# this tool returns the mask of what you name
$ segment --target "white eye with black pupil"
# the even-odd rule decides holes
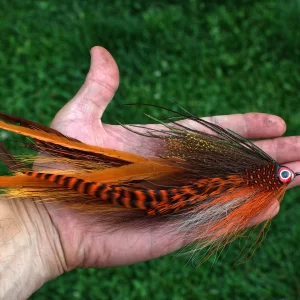
[[[278,171],[278,175],[279,179],[283,184],[287,184],[291,182],[294,178],[294,176],[295,176],[293,171],[286,167],[280,167],[280,169]]]

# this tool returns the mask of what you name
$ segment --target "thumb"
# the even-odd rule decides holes
[[[107,106],[113,97],[119,85],[119,73],[117,65],[115,61],[108,51],[102,47],[96,46],[91,49],[91,61],[90,68],[84,83],[78,92],[56,115],[52,123],[52,127],[66,134],[67,134],[65,125],[77,122],[82,123],[84,120],[84,123],[99,123],[101,117]]]

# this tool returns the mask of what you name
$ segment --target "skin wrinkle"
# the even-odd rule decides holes
[[[73,244],[74,240],[78,239],[78,243],[79,245],[83,244],[83,240],[85,239],[85,234],[83,234],[79,235],[79,240],[77,237],[77,231],[74,231],[72,235],[68,236],[67,240],[66,238],[65,231],[70,232],[69,225],[70,227],[70,225],[77,229],[78,224],[72,224],[72,220],[73,219],[68,216],[64,216],[64,218],[67,218],[65,228],[62,229],[64,230],[58,230],[61,237],[62,242],[61,244],[64,250],[66,269],[68,271],[72,270],[73,268],[80,267],[81,263],[79,258],[85,255],[85,249],[82,249],[82,247],[78,247],[70,249],[66,251],[68,248],[68,244]],[[88,230],[85,231],[88,232]]]
[[[241,118],[243,120],[244,126],[239,126],[239,134],[243,136],[247,136],[249,135],[248,122],[248,115],[246,114],[236,114],[237,119],[238,118]],[[210,118],[211,122],[217,125],[222,127],[222,123],[221,125],[217,117],[218,116],[213,116],[211,117]],[[240,131],[241,128],[244,131]]]
[[[98,242],[97,239],[106,242],[106,237],[110,241],[109,237],[106,233],[104,237],[104,228],[100,227],[101,233],[99,230],[95,230],[97,224],[96,221],[87,223],[83,221],[84,223],[79,222],[72,226],[73,228],[77,228],[76,235],[72,236],[70,240],[64,241],[66,242],[62,244],[67,244],[72,243],[74,238],[76,239],[79,238],[78,245],[86,245],[86,247],[78,247],[73,254],[73,261],[68,261],[68,265],[71,265],[75,267],[87,267],[94,264],[98,260],[91,260],[87,257],[94,257],[93,252],[95,250],[95,242]],[[106,260],[102,259],[102,255],[107,256],[105,248],[101,245],[101,249],[96,249],[96,250],[101,252],[101,261],[104,265]],[[67,228],[64,230],[69,231],[69,229]],[[88,233],[88,240],[86,237]],[[72,257],[71,253],[68,255]],[[70,249],[73,251],[75,249]]]
[[[57,257],[64,272],[68,271],[67,270],[67,268],[65,264],[66,260],[66,255],[63,247],[61,247],[62,255],[63,256],[59,255],[59,251],[56,253],[58,254]],[[60,233],[60,232],[53,221],[52,216],[49,212],[49,217],[51,221],[51,223],[55,230],[54,231],[54,235],[55,233],[57,237],[59,242],[58,245],[62,245],[62,239]],[[57,243],[54,244],[55,248],[56,250],[57,248]],[[42,201],[42,205],[47,209],[44,203]],[[51,238],[51,236],[48,237]]]
[[[112,76],[108,74],[104,74],[100,72],[98,73],[102,76],[97,79],[94,79],[95,76],[95,78],[98,76],[93,74],[92,73],[91,77],[87,78],[87,84],[89,81],[93,82],[106,89],[111,93],[113,94],[117,88],[119,86],[114,86],[110,84],[106,83],[102,83],[103,77],[106,82],[106,78],[109,78],[110,81],[112,78],[113,82],[115,80],[115,76]],[[92,72],[94,72],[93,70]]]
[[[211,116],[213,117],[209,117],[210,122],[216,125],[220,126],[220,125],[217,118],[215,117],[217,116]]]
[[[249,135],[250,130],[249,129],[248,121],[248,117],[245,117],[244,120],[244,127],[243,127],[244,129],[242,134],[240,135],[245,136]]]
[[[87,267],[91,265],[100,265],[104,267],[111,261],[112,257],[112,253],[115,249],[111,247],[111,241],[105,233],[103,232],[99,238],[96,238],[100,240],[102,245],[101,248],[101,256],[97,257],[97,256],[92,255],[94,250],[93,245],[95,241],[95,237],[93,234],[92,237],[88,240],[87,241],[87,248],[84,253],[84,255],[82,261],[82,265],[83,267]],[[95,257],[95,259],[91,261],[90,257]]]
[[[275,161],[278,156],[278,147],[275,147],[275,153],[274,157],[275,155]],[[274,140],[271,142],[274,143]]]
[[[150,232],[149,234],[150,238],[149,247],[149,251],[148,256],[152,259],[154,256],[155,258],[155,254],[154,251],[155,247],[153,239],[153,232]]]
[[[155,153],[154,148],[148,147],[152,150],[148,151],[145,151],[146,147],[145,148],[146,140],[149,139],[147,140],[151,142],[151,138],[147,138],[138,135],[126,133],[128,134],[124,136],[124,132],[121,130],[115,130],[108,125],[106,127],[104,123],[104,129],[106,133],[105,137],[104,138],[104,144],[110,146],[110,144],[108,140],[106,140],[107,136],[110,140],[112,137],[116,140],[117,140],[120,146],[116,147],[116,145],[113,147],[116,148],[122,151],[128,151],[133,153],[146,155],[147,154],[153,154]],[[131,147],[130,145],[135,145]]]
[[[108,138],[112,137],[116,139],[117,140],[121,141],[121,144],[124,139],[124,137],[121,133],[121,131],[118,131],[110,130],[110,127],[105,125],[104,123],[103,129],[104,129],[106,134],[105,134],[104,138],[105,144],[108,144],[108,142],[106,142],[108,136]],[[124,147],[120,147],[119,150],[123,151],[124,149]]]
[[[39,240],[43,240],[47,235],[47,240],[51,240],[51,238],[56,237],[58,237],[57,230],[52,221],[51,216],[47,215],[48,220],[49,218],[50,224],[47,224],[47,229],[45,226],[45,221],[41,224],[39,224],[33,223],[36,232],[38,237],[39,237]],[[60,268],[61,265],[62,269],[58,270],[59,273],[63,273],[64,270],[63,261],[60,259],[61,255],[59,255],[59,249],[63,251],[62,247],[57,248],[57,245],[61,245],[58,243],[51,244],[51,242],[49,245],[52,253],[53,253],[52,257],[57,261],[57,258],[60,263],[56,263],[55,265]],[[41,212],[46,210],[45,204],[41,201],[41,205],[36,205],[36,210],[39,215],[40,215],[40,219],[45,219],[45,215],[44,217]],[[45,250],[41,246],[45,244],[43,243],[37,245],[38,247],[39,257],[41,260],[41,264],[45,255]],[[30,215],[29,213],[28,211],[28,215]],[[52,230],[54,227],[54,231]]]
[[[100,233],[98,232],[94,232],[94,223],[92,223],[88,226],[92,229],[86,229],[88,230],[86,231],[90,233],[90,237],[89,239],[85,239],[87,238],[83,237],[84,242],[83,240],[82,244],[87,244],[87,245],[86,249],[83,249],[83,252],[82,267],[87,267],[90,265],[100,264],[100,260],[98,260],[102,257],[96,257],[96,260],[92,261],[91,262],[90,257],[93,257],[92,253],[94,250],[94,246],[96,238],[97,239],[95,235]],[[105,232],[101,233],[99,239],[103,240],[103,245],[101,249],[102,256],[103,255],[106,259],[100,259],[102,263],[106,263],[104,262],[109,258],[110,258],[111,253],[108,253],[110,247],[106,247],[106,243],[107,239],[103,239],[103,235],[104,233]],[[104,237],[107,237],[106,233]]]
[[[34,289],[42,284],[45,280],[49,280],[48,274],[51,266],[46,263],[46,257],[52,256],[50,251],[45,257],[46,251],[39,251],[39,246],[43,245],[44,249],[49,249],[47,247],[48,243],[42,242],[40,238],[47,240],[46,236],[36,230],[36,226],[40,230],[44,226],[38,226],[36,222],[40,222],[42,215],[37,211],[38,207],[29,201],[21,201],[17,200],[13,201],[8,201],[2,198],[0,217],[7,214],[7,208],[10,207],[10,215],[13,219],[14,223],[10,228],[13,232],[11,241],[5,245],[1,244],[1,252],[5,258],[0,267],[8,269],[4,274],[4,269],[0,274],[1,278],[0,283],[0,294],[1,300],[8,293],[15,296],[12,299],[27,297],[31,294],[30,290]],[[51,271],[56,273],[55,269],[60,265],[56,263],[52,265]],[[5,234],[9,234],[8,228],[3,228]],[[30,263],[27,269],[23,267],[24,263]],[[35,217],[33,221],[31,217],[34,211]],[[13,287],[11,284],[12,280],[16,283]],[[8,281],[11,289],[7,288]],[[47,221],[44,215],[43,221]],[[23,278],[28,278],[25,282]],[[11,255],[6,254],[11,253]]]
[[[83,119],[85,117],[83,116],[87,114],[91,116],[91,119],[94,119],[99,116],[98,115],[97,110],[101,109],[99,105],[96,105],[96,101],[95,101],[91,98],[86,98],[86,101],[81,101],[81,100],[77,102],[77,107],[80,112],[82,112]]]
[[[99,256],[97,259],[97,263],[101,262],[100,263],[100,265],[104,265],[108,263],[107,262],[111,261],[113,248],[111,246],[108,242],[107,238],[103,239],[103,243],[102,252],[103,256],[100,258]]]
[[[91,252],[87,250],[91,249],[91,245],[93,240],[91,237],[91,239],[87,241],[87,246],[86,248],[80,247],[78,247],[78,251],[77,249],[75,257],[80,257],[82,261],[82,263],[78,264],[78,267],[85,267],[85,261],[87,261],[89,256],[89,252]],[[85,236],[81,237],[81,241],[80,241],[79,245],[84,244]]]
[[[85,96],[84,101],[81,102],[83,103],[87,102],[87,103],[91,102],[91,105],[89,106],[94,107],[94,105],[97,109],[98,107],[98,110],[102,108],[101,107],[99,103],[96,102],[98,101],[92,98],[86,98]]]

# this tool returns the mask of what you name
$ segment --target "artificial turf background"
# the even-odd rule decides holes
[[[55,114],[75,93],[82,83],[89,66],[89,49],[95,45],[102,45],[110,51],[119,65],[121,76],[121,85],[104,118],[106,122],[140,123],[145,122],[143,115],[130,108],[118,108],[118,104],[139,102],[159,104],[173,108],[173,100],[199,116],[255,111],[277,114],[285,119],[288,125],[287,134],[300,134],[299,88],[300,84],[300,0],[283,1],[245,0],[220,1],[214,0],[200,1],[192,0],[178,1],[120,0],[112,1],[88,0],[60,1],[0,0],[0,110],[48,125]],[[197,269],[185,258],[170,256],[127,267],[98,270],[94,269],[76,270],[46,284],[33,295],[32,299],[262,299],[300,299],[300,241],[300,217],[299,190],[288,191],[280,213],[275,219],[266,239],[249,262],[236,266],[231,261],[239,251],[238,242],[230,246],[224,259],[215,261],[214,257]],[[156,117],[160,116],[159,110],[150,111]]]

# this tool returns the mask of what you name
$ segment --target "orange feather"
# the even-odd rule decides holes
[[[0,128],[12,132],[31,138],[35,141],[25,146],[43,154],[33,158],[24,157],[16,158],[0,145],[0,158],[15,175],[0,177],[0,188],[7,188],[6,194],[9,199],[17,196],[64,202],[70,207],[94,213],[118,210],[140,210],[145,212],[144,218],[152,218],[153,215],[170,217],[178,223],[176,230],[184,235],[189,234],[192,240],[198,241],[200,247],[212,244],[223,245],[231,241],[250,224],[251,220],[268,209],[271,202],[276,199],[281,200],[289,183],[299,174],[279,164],[255,145],[233,132],[229,131],[189,114],[180,116],[186,117],[204,126],[212,132],[210,134],[190,129],[178,123],[167,125],[165,130],[147,132],[148,136],[157,138],[163,141],[159,158],[149,158],[131,153],[89,145],[68,137],[54,130],[30,121],[0,113]],[[32,162],[38,167],[38,171],[32,171]]]

